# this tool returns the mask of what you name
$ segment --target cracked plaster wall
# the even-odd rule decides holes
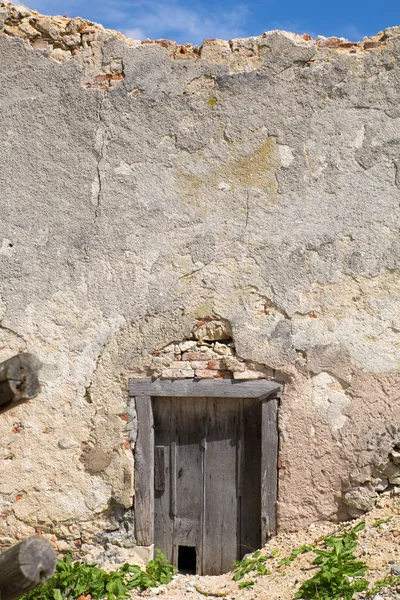
[[[275,370],[286,384],[280,410],[280,479],[278,512],[280,529],[296,529],[318,519],[346,518],[349,514],[342,500],[343,491],[354,485],[354,473],[360,470],[368,483],[374,461],[384,460],[394,438],[393,427],[399,423],[400,305],[399,258],[400,28],[393,28],[359,44],[272,32],[244,40],[206,40],[201,48],[161,41],[141,44],[86,21],[46,18],[23,7],[0,3],[1,244],[0,359],[4,359],[24,348],[38,355],[43,363],[41,397],[1,417],[0,494],[1,544],[36,529],[57,537],[60,548],[87,548],[111,538],[122,544],[118,531],[125,527],[125,545],[134,544],[132,525],[134,410],[128,403],[127,379],[158,348],[187,339],[197,319],[215,314],[230,323],[238,357]],[[387,444],[376,443],[383,434]]]

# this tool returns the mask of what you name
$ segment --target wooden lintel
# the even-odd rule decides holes
[[[279,396],[282,391],[283,386],[275,381],[265,380],[253,380],[249,381],[226,379],[189,379],[129,379],[129,391],[131,396],[140,397],[140,396],[163,397],[205,397],[256,398],[265,399],[271,396],[275,397]]]

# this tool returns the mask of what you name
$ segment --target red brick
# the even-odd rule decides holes
[[[195,372],[195,376],[201,378],[231,378],[231,372],[229,371],[216,370],[208,369],[196,369]]]
[[[210,358],[210,353],[208,352],[200,351],[198,352],[187,352],[183,353],[182,357],[182,361],[208,361]]]
[[[207,366],[208,369],[216,370],[220,370],[223,369],[224,365],[223,361],[218,359],[216,360],[212,360],[208,361]]]

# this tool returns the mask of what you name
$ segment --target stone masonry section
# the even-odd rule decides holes
[[[278,522],[280,531],[298,529],[316,521],[341,520],[362,514],[384,495],[399,493],[400,353],[400,28],[395,26],[359,42],[272,31],[245,39],[224,40],[208,39],[199,47],[166,40],[133,40],[82,18],[46,17],[24,6],[0,1],[0,187],[1,209],[0,232],[0,361],[26,349],[42,360],[41,393],[36,400],[2,416],[0,428],[0,549],[37,530],[53,539],[60,551],[116,554],[127,551],[134,562],[134,451],[137,429],[135,406],[129,402],[128,379],[134,377],[268,378],[285,384],[278,415],[280,436]]]
[[[146,364],[142,363],[140,368],[135,376],[158,378],[228,378],[236,380],[275,379],[277,373],[264,365],[241,359],[236,354],[231,328],[229,323],[212,316],[206,316],[197,322],[189,338],[183,341],[172,343],[161,349],[154,349]]]

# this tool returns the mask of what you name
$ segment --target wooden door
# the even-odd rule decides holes
[[[154,426],[155,430],[154,467],[154,545],[165,552],[172,563],[178,567],[183,550],[190,549],[195,557],[195,571],[200,574],[220,574],[231,569],[234,561],[259,547],[261,543],[261,408],[259,400],[231,398],[209,398],[164,397],[153,399]]]

